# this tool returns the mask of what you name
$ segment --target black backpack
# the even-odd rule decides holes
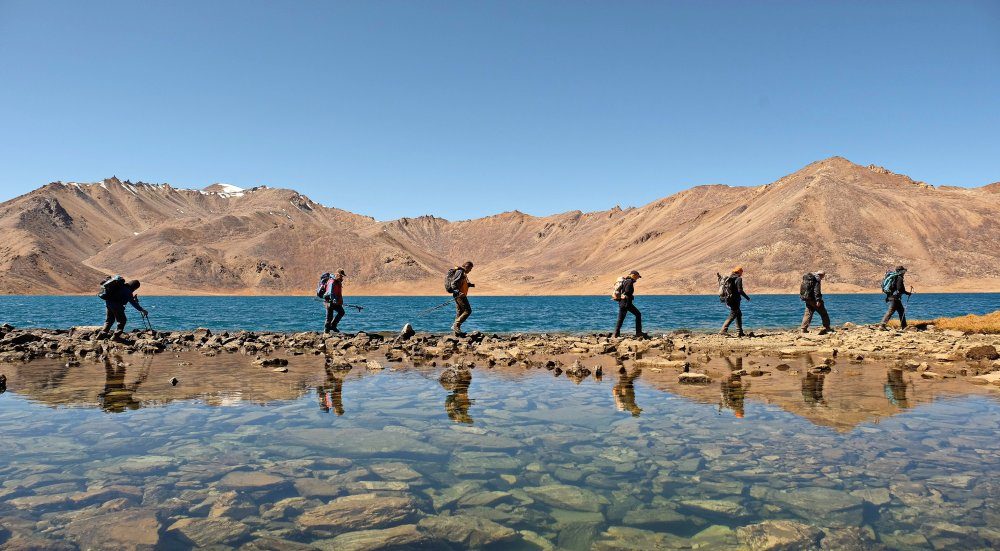
[[[328,282],[332,277],[330,273],[323,273],[320,277],[319,283],[316,292],[317,298],[325,298],[327,285]]]
[[[811,273],[808,273],[803,276],[800,288],[800,300],[811,300],[814,294],[815,288],[817,283],[817,279],[815,275]]]
[[[719,292],[720,302],[727,303],[732,296],[736,293],[736,288],[735,283],[736,279],[735,275],[731,274],[725,277],[724,277],[719,280]]]
[[[101,289],[97,296],[102,299],[105,300],[116,295],[119,290],[125,285],[125,281],[122,275],[117,275],[113,276],[110,276],[101,283]]]
[[[458,272],[463,269],[456,267],[448,270],[445,277],[445,291],[452,294],[458,292],[458,289],[455,287],[459,279]]]

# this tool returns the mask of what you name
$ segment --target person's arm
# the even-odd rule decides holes
[[[817,277],[817,282],[814,289],[814,300],[818,303],[823,303],[823,298],[821,288],[822,281]]]
[[[751,299],[744,291],[742,277],[738,277],[736,280],[736,283],[738,294],[750,301]]]
[[[342,283],[334,286],[334,298],[337,305],[343,305],[343,296]]]
[[[128,303],[132,304],[135,309],[141,313],[146,314],[147,312],[140,304],[136,295],[132,294],[129,299]]]
[[[462,280],[465,275],[464,269],[458,268],[455,272],[453,276],[452,285],[453,290],[454,288],[453,297],[463,296],[459,288]]]

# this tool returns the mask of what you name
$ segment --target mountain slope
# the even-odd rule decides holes
[[[535,217],[514,211],[474,220],[453,222],[429,216],[385,222],[320,205],[295,191],[262,187],[246,190],[218,183],[199,191],[108,179],[97,184],[54,183],[0,205],[0,229],[6,237],[0,248],[0,293],[90,293],[105,274],[120,273],[143,280],[145,293],[308,294],[320,272],[342,267],[350,274],[349,292],[360,294],[441,294],[442,273],[457,262],[473,259],[478,294],[602,294],[621,272],[636,268],[645,275],[638,289],[644,293],[713,293],[716,272],[744,265],[748,289],[755,292],[794,292],[804,271],[824,268],[828,273],[827,291],[873,291],[886,267],[902,263],[912,268],[909,281],[923,290],[1000,291],[1000,205],[998,183],[976,189],[934,187],[876,166],[863,167],[836,156],[810,165],[771,184],[755,187],[699,186],[637,208]]]

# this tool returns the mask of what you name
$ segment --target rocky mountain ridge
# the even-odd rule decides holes
[[[296,191],[261,186],[246,190],[219,183],[198,191],[110,178],[94,184],[54,183],[0,204],[0,230],[7,236],[0,248],[0,292],[11,294],[91,293],[105,274],[118,273],[143,280],[145,294],[310,294],[319,273],[342,267],[351,275],[347,291],[354,294],[442,294],[441,275],[453,264],[472,259],[477,294],[605,294],[620,273],[634,268],[644,273],[638,291],[647,294],[706,294],[714,292],[715,274],[743,264],[749,292],[796,292],[802,272],[823,268],[828,272],[826,292],[874,292],[885,268],[901,263],[911,267],[909,281],[924,291],[1000,291],[1000,183],[976,188],[935,187],[874,165],[864,167],[835,156],[807,166],[772,183],[755,187],[697,186],[640,207],[585,213],[578,210],[539,218],[515,211],[473,220],[453,221],[427,216],[384,222],[317,203]]]

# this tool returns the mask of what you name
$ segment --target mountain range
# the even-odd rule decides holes
[[[636,268],[643,274],[637,294],[710,294],[716,291],[716,274],[743,265],[747,292],[796,292],[803,272],[824,269],[826,292],[877,292],[884,270],[901,263],[909,268],[908,283],[923,291],[1000,291],[1000,182],[977,188],[933,186],[873,165],[861,166],[837,156],[810,164],[774,182],[754,187],[698,186],[639,207],[586,213],[578,211],[540,217],[513,211],[473,220],[451,221],[431,216],[384,221],[319,204],[296,191],[262,186],[245,190],[220,183],[198,191],[110,178],[98,183],[52,183],[0,204],[0,294],[92,294],[108,273],[142,280],[144,294],[221,294],[302,295],[313,292],[319,273],[344,268],[349,276],[347,294],[442,295],[445,270],[467,260],[474,261],[475,294],[605,294],[621,274]]]

